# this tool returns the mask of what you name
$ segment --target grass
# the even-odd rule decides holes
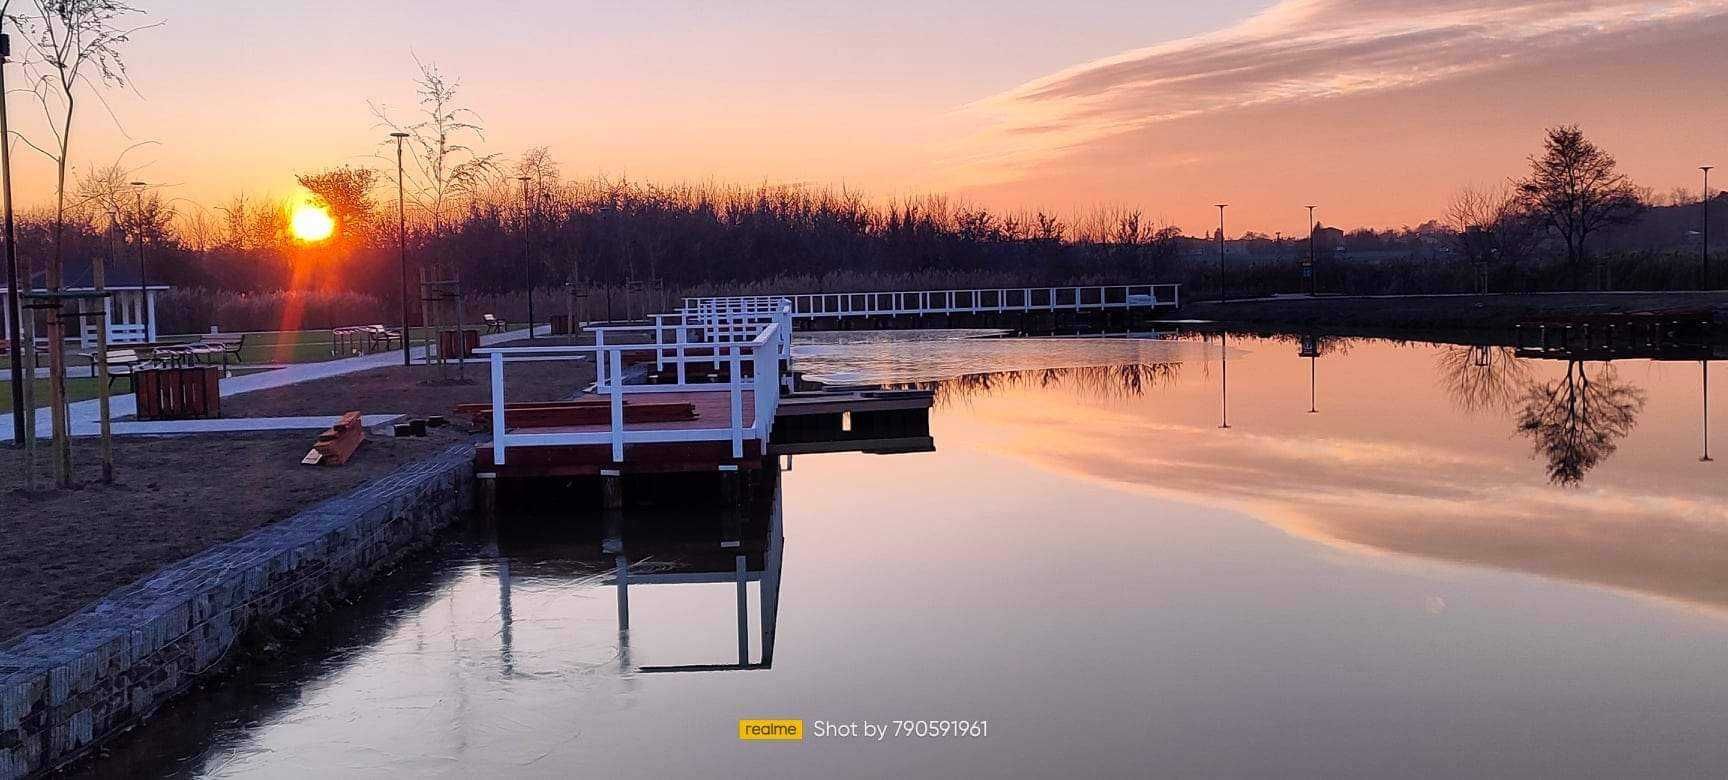
[[[80,376],[82,366],[72,366],[71,371],[72,375],[68,377],[66,385],[69,402],[75,402],[93,399],[98,395],[97,379],[86,376]],[[49,389],[46,377],[34,380],[32,400],[36,408],[43,409],[48,406]],[[10,411],[12,402],[12,383],[0,375],[0,413]],[[123,377],[113,382],[111,386],[111,396],[131,395],[132,391],[130,380]],[[234,375],[255,373],[257,369],[236,368]]]
[[[332,341],[329,329],[249,332],[245,335],[245,345],[239,356],[242,364],[266,364],[322,362],[349,355],[335,356],[331,354]],[[174,343],[190,343],[198,340],[198,334],[166,335],[163,340]],[[431,332],[421,326],[411,330],[411,344],[418,344]],[[467,327],[485,332],[484,326],[476,323]]]

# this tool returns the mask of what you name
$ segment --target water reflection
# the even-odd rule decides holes
[[[1456,408],[1467,414],[1502,413],[1512,408],[1513,403],[1524,395],[1526,388],[1532,383],[1534,373],[1530,364],[1517,356],[1514,348],[1488,345],[1441,345],[1436,348],[1436,373]]]
[[[1133,398],[1174,383],[1179,379],[1183,363],[1136,363],[967,374],[939,381],[885,384],[886,389],[916,389],[933,391],[937,407],[943,407],[1015,388],[1065,389],[1088,399]]]
[[[1568,361],[1563,377],[1547,383],[1533,382],[1526,389],[1517,416],[1518,430],[1532,439],[1535,452],[1546,460],[1549,478],[1557,484],[1574,485],[1581,481],[1586,473],[1617,450],[1620,440],[1631,433],[1646,402],[1646,393],[1622,381],[1612,365],[1603,362],[1593,374],[1583,361]]]

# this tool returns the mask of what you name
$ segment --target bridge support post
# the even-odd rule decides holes
[[[610,469],[603,469],[601,473],[600,481],[602,496],[602,508],[609,510],[614,510],[623,508],[625,501],[625,496],[621,471]]]
[[[496,515],[498,480],[495,473],[481,473],[476,475],[475,506],[477,517],[482,523],[490,524],[496,521]]]

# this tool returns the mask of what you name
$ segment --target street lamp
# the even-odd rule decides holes
[[[1218,255],[1220,279],[1220,301],[1228,301],[1228,294],[1225,276],[1225,209],[1229,204],[1214,204],[1219,210],[1218,249]]]
[[[143,342],[154,342],[149,301],[146,258],[144,242],[145,242],[142,195],[148,184],[143,181],[131,181],[129,185],[135,188],[135,200],[136,204],[135,217],[137,236],[137,253],[138,251],[140,305],[142,308]]]
[[[534,275],[532,271],[531,247],[529,240],[529,176],[524,175],[517,177],[522,184],[522,215],[521,220],[524,266],[524,278],[527,284],[527,313],[529,340],[534,339],[535,331],[534,302]]]
[[[1316,248],[1315,225],[1314,221],[1316,205],[1311,204],[1306,206],[1308,213],[1310,244],[1310,255],[1308,264],[1309,286],[1309,293],[1311,297],[1317,294],[1317,270],[1316,263],[1317,257]]]
[[[389,135],[395,139],[398,165],[398,233],[402,332],[401,337],[403,366],[411,366],[409,327],[409,287],[405,237],[405,200],[403,178],[403,142],[409,135],[404,132],[394,132]]]
[[[1699,167],[1703,173],[1702,222],[1701,284],[1700,289],[1705,290],[1710,289],[1709,276],[1710,253],[1709,234],[1709,206],[1710,200],[1709,173],[1714,166],[1707,165]]]
[[[12,392],[13,430],[13,446],[24,446],[27,435],[34,436],[34,430],[27,430],[25,408],[26,387],[22,359],[23,341],[19,274],[16,254],[10,159],[10,143],[0,143],[0,189],[4,189],[4,233],[7,282],[6,307],[7,327],[9,338],[9,363]],[[10,36],[0,32],[0,139],[9,139],[4,82],[4,65],[10,58]],[[26,484],[30,483],[31,477],[26,476]]]

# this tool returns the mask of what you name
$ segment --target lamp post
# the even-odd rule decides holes
[[[403,177],[404,172],[403,159],[403,142],[409,135],[404,132],[392,132],[391,137],[395,139],[398,165],[398,233],[402,335],[402,360],[405,367],[411,365],[409,323],[409,285],[405,238],[405,199]]]
[[[1228,292],[1225,277],[1225,209],[1228,204],[1214,204],[1219,210],[1218,247],[1218,259],[1220,279],[1220,301],[1228,301]]]
[[[15,248],[15,235],[9,150],[10,143],[0,142],[0,186],[4,191],[4,233],[7,282],[6,307],[7,327],[9,338],[9,366],[12,385],[13,439],[14,446],[24,446],[27,435],[34,436],[34,430],[27,431],[24,397],[26,392],[22,358],[23,343],[19,272]],[[4,66],[10,56],[9,36],[0,32],[0,141],[9,140],[4,81]]]
[[[1310,204],[1306,206],[1308,213],[1308,230],[1310,238],[1310,255],[1308,263],[1309,283],[1309,293],[1311,297],[1317,294],[1317,268],[1316,263],[1317,257],[1316,248],[1315,225],[1314,221],[1316,205]]]
[[[1699,167],[1703,174],[1703,194],[1701,199],[1702,211],[1702,234],[1701,275],[1700,290],[1710,289],[1709,267],[1710,263],[1709,220],[1710,189],[1709,184],[1709,173],[1714,166],[1706,165]]]
[[[521,220],[524,266],[524,278],[527,284],[527,313],[529,340],[534,339],[535,333],[534,300],[534,278],[529,237],[529,176],[524,175],[517,177],[522,184],[522,205]]]
[[[143,181],[132,181],[129,185],[135,188],[137,244],[139,271],[139,283],[140,301],[143,329],[142,340],[146,342],[153,341],[148,285],[142,200],[143,191],[149,185]]]

